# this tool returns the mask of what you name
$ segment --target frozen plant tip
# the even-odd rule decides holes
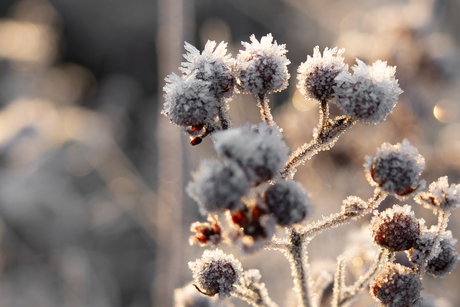
[[[290,74],[288,73],[287,66],[290,62],[285,55],[287,52],[284,45],[278,45],[276,41],[272,43],[273,39],[273,35],[269,34],[261,38],[260,43],[253,34],[250,38],[251,43],[243,42],[242,43],[246,50],[240,50],[237,59],[235,70],[238,82],[244,92],[256,95],[265,94],[282,91],[287,87]]]
[[[205,250],[201,258],[193,262],[189,262],[189,267],[192,271],[195,282],[195,286],[200,292],[209,296],[214,296],[216,293],[221,298],[229,297],[231,293],[236,290],[235,284],[237,284],[242,276],[242,270],[241,263],[232,255],[227,255],[217,248],[216,250]]]
[[[297,87],[302,95],[307,99],[316,99],[320,101],[327,101],[331,99],[334,93],[334,88],[337,84],[335,78],[343,71],[348,72],[348,66],[343,63],[344,59],[342,56],[345,50],[344,48],[339,50],[338,47],[331,49],[325,48],[322,57],[318,46],[316,46],[313,52],[313,56],[307,56],[307,60],[300,65],[298,69],[298,73],[297,77],[298,81]]]
[[[448,211],[452,211],[460,206],[460,184],[452,184],[449,186],[448,182],[448,178],[449,177],[445,176],[438,179],[437,181],[430,184],[428,192],[423,192],[418,195],[414,198],[416,202],[428,208],[436,210],[440,209]]]
[[[378,61],[371,66],[366,65],[365,63],[357,59],[357,65],[352,67],[354,74],[352,75],[345,71],[341,72],[335,79],[337,85],[334,89],[335,93],[335,102],[346,114],[363,122],[377,124],[381,122],[386,118],[387,114],[391,113],[398,100],[399,95],[403,92],[394,76],[396,71],[395,67],[387,66],[386,62]]]
[[[392,145],[388,143],[384,143],[377,151],[376,156],[366,156],[364,166],[367,178],[371,185],[380,187],[381,189],[398,197],[403,198],[413,194],[416,189],[424,186],[424,182],[418,185],[417,184],[418,179],[425,165],[425,160],[418,152],[416,148],[410,145],[408,140],[404,139],[402,143]]]

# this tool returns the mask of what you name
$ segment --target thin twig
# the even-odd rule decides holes
[[[271,127],[275,126],[271,112],[271,110],[269,106],[269,101],[268,96],[266,93],[262,93],[257,96],[258,100],[257,106],[259,107],[262,121],[265,123],[267,123],[269,127]]]

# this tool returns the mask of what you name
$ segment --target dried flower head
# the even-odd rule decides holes
[[[331,99],[334,93],[334,88],[337,84],[335,79],[339,73],[348,71],[348,65],[344,64],[344,59],[342,56],[345,50],[346,49],[338,49],[338,47],[331,49],[325,48],[322,57],[319,50],[319,46],[315,46],[312,57],[308,54],[307,60],[300,65],[298,69],[298,73],[297,77],[298,81],[297,87],[306,99],[316,99],[322,101],[326,101]]]
[[[416,202],[428,208],[437,210],[440,209],[448,211],[452,211],[460,206],[460,184],[452,184],[449,186],[447,175],[443,177],[440,177],[437,181],[430,184],[428,192],[423,192],[418,195],[414,198]]]
[[[207,160],[203,160],[199,170],[194,175],[194,180],[188,184],[187,189],[188,194],[194,199],[208,212],[216,212],[224,209],[228,209],[232,210],[242,206],[240,199],[243,195],[247,193],[249,188],[249,184],[246,176],[244,172],[238,164],[230,160],[226,160],[222,163],[215,161]]]
[[[288,157],[288,149],[279,132],[275,127],[269,127],[266,123],[262,123],[257,127],[250,127],[249,124],[231,129],[214,133],[213,137],[215,140],[214,148],[218,155],[224,156],[237,162],[243,168],[251,182],[256,184],[270,179],[277,174],[278,171],[282,169]]]
[[[267,205],[270,212],[274,215],[278,225],[283,226],[290,226],[303,220],[309,215],[311,214],[312,206],[305,190],[300,184],[292,180],[281,181],[269,187],[264,194],[264,201]]]
[[[273,36],[270,34],[261,38],[260,43],[253,34],[250,38],[251,43],[241,42],[246,49],[239,52],[236,59],[235,73],[237,77],[238,81],[244,92],[256,95],[265,94],[281,91],[287,87],[290,74],[288,73],[287,66],[290,62],[285,55],[287,51],[284,44],[279,46],[276,41],[272,44]]]
[[[234,305],[230,303],[225,300],[220,299],[216,297],[211,297],[200,294],[192,284],[189,284],[184,287],[175,289],[174,294],[174,307],[234,307]]]
[[[396,251],[402,251],[410,249],[414,244],[420,233],[420,224],[414,213],[409,205],[400,206],[396,205],[382,212],[371,220],[371,230],[373,239],[376,244],[393,252]]]
[[[456,267],[459,256],[456,251],[457,245],[457,240],[452,237],[452,233],[449,231],[445,231],[440,237],[440,249],[436,256],[432,259],[427,262],[426,269],[427,273],[436,277],[444,276],[451,273]]]
[[[406,267],[399,264],[392,263],[388,263],[376,276],[374,281],[370,285],[370,293],[375,299],[380,301],[380,306],[391,307],[403,307],[414,306],[419,299],[421,290],[422,290],[421,283],[419,276]]]
[[[352,66],[353,76],[346,71],[341,72],[335,79],[337,85],[335,88],[335,97],[334,101],[346,114],[363,122],[377,124],[381,122],[386,118],[387,114],[391,113],[398,100],[399,95],[403,92],[400,88],[397,80],[394,76],[396,71],[396,67],[387,66],[386,62],[378,61],[369,66],[357,59],[357,65]]]
[[[218,245],[222,240],[221,226],[217,218],[209,214],[208,215],[208,222],[204,223],[198,222],[192,223],[190,230],[195,233],[194,235],[189,238],[189,242],[191,245],[198,244],[201,246],[212,245]]]
[[[411,146],[408,140],[404,139],[402,143],[392,145],[388,143],[384,143],[377,151],[376,156],[366,156],[364,166],[367,179],[372,185],[377,186],[386,192],[393,193],[398,197],[403,198],[413,194],[417,188],[422,188],[424,185],[424,181],[417,185],[417,181],[425,165],[424,158],[420,155],[415,147]]]
[[[227,255],[217,248],[216,250],[205,250],[201,258],[193,262],[189,262],[189,267],[193,273],[193,277],[195,281],[195,285],[201,293],[211,296],[218,294],[220,298],[229,297],[231,292],[236,289],[235,284],[237,284],[242,276],[243,271],[240,262],[232,255]]]
[[[208,41],[205,45],[204,49],[200,55],[199,50],[189,43],[185,43],[185,49],[189,52],[183,55],[187,62],[182,63],[181,71],[186,75],[194,74],[197,79],[208,81],[210,90],[219,100],[233,96],[235,87],[235,79],[233,75],[232,68],[234,64],[234,59],[232,59],[230,54],[227,54],[227,43],[222,42],[216,47],[216,41]]]
[[[164,107],[161,113],[169,118],[172,123],[179,126],[201,126],[209,124],[217,116],[219,103],[215,96],[210,90],[210,83],[196,78],[194,74],[183,78],[173,73],[166,78],[167,84],[163,87],[165,100]]]

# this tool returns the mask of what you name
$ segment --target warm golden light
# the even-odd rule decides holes
[[[447,123],[455,121],[457,117],[459,106],[458,108],[458,103],[452,100],[446,99],[444,100],[439,101],[433,109],[433,113],[436,119],[442,122]]]
[[[305,100],[305,99],[299,91],[296,91],[293,96],[292,101],[292,102],[294,106],[297,110],[305,112],[311,110],[317,103],[315,100],[311,99]]]

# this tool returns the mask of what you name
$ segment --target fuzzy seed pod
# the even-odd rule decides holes
[[[394,205],[393,208],[390,208],[382,212],[377,216],[375,216],[371,222],[371,230],[373,239],[376,244],[393,252],[396,251],[402,251],[410,249],[414,244],[420,233],[420,227],[419,220],[416,218],[414,213],[409,205],[402,206]]]
[[[414,306],[420,298],[420,291],[422,290],[420,278],[408,268],[399,264],[389,263],[377,274],[374,281],[370,285],[370,293],[375,299],[380,301],[380,306],[385,307],[405,307]]]
[[[309,215],[311,214],[312,208],[309,198],[302,186],[292,180],[281,181],[271,186],[265,191],[264,200],[268,207],[270,212],[274,214],[277,224],[281,226],[290,226],[303,220]]]
[[[232,255],[227,255],[217,248],[216,250],[205,250],[201,258],[193,262],[189,262],[189,268],[192,270],[194,279],[196,283],[195,285],[201,293],[211,296],[218,294],[220,298],[229,297],[231,292],[236,289],[235,284],[239,283],[243,271],[240,262]]]
[[[456,267],[459,256],[456,251],[457,244],[457,240],[453,238],[450,231],[445,233],[441,236],[440,245],[440,250],[438,255],[432,259],[428,261],[426,268],[427,273],[436,277],[444,276],[452,272]]]
[[[424,185],[424,181],[417,185],[417,181],[425,165],[425,160],[418,152],[416,148],[410,145],[408,140],[404,139],[402,143],[392,145],[388,143],[384,143],[377,151],[376,156],[366,156],[364,166],[367,178],[371,185],[377,186],[386,192],[394,194],[397,197],[403,198],[413,194],[417,188],[422,188]]]

